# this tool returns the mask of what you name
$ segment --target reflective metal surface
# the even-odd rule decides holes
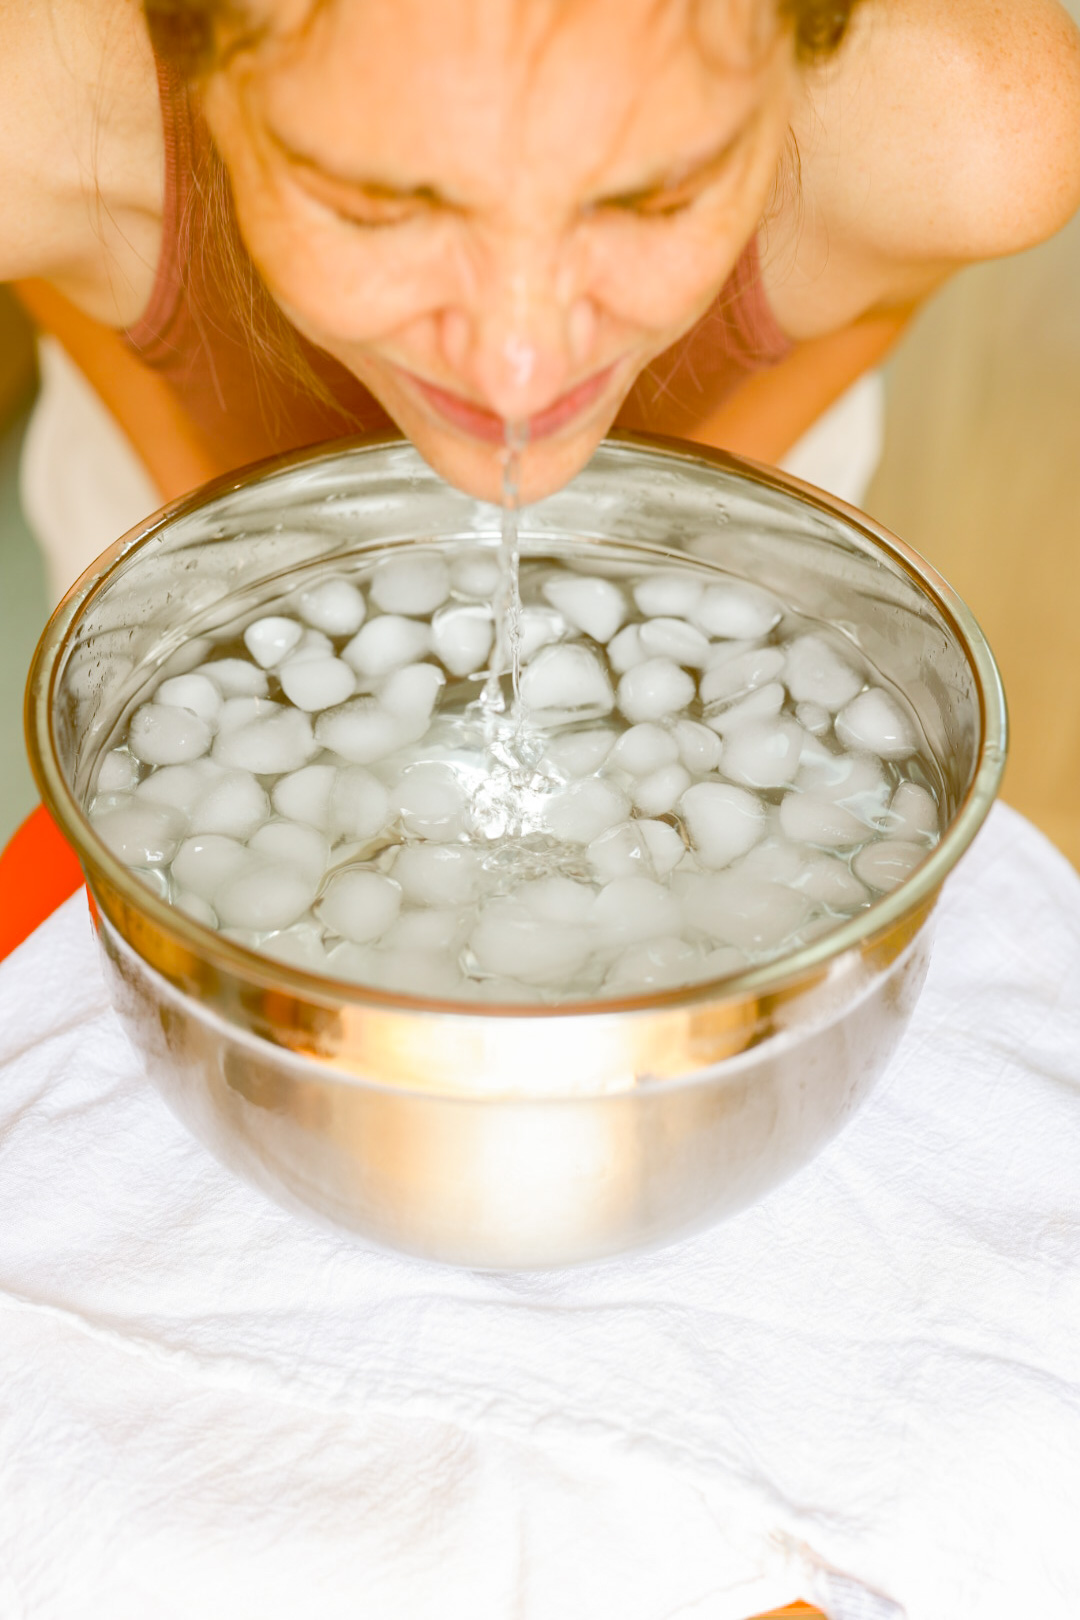
[[[70,592],[46,630],[31,673],[26,712],[32,759],[45,800],[81,854],[118,1008],[169,1103],[222,1159],[275,1196],[380,1242],[433,1258],[477,1266],[560,1265],[663,1242],[749,1203],[813,1156],[867,1094],[902,1032],[927,966],[930,912],[941,884],[983,821],[1001,778],[1005,738],[1004,704],[995,665],[971,614],[930,568],[868,519],[784,476],[690,447],[629,438],[604,445],[574,484],[522,515],[522,549],[541,552],[584,538],[621,553],[644,546],[656,562],[686,553],[761,581],[801,612],[844,626],[914,706],[939,774],[946,830],[939,846],[897,891],[794,955],[721,981],[655,996],[547,1009],[436,1002],[363,990],[262,959],[170,909],[107,852],[83,815],[96,764],[151,681],[199,662],[216,630],[358,552],[424,541],[497,543],[498,514],[440,483],[407,444],[371,442],[294,456],[221,483],[164,511],[107,553]]]

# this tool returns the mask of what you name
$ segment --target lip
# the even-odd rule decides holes
[[[503,418],[400,367],[403,375],[435,411],[459,430],[487,443],[502,444],[505,439],[507,421]],[[613,363],[572,388],[526,422],[529,442],[552,436],[593,404],[608,386],[616,368]]]

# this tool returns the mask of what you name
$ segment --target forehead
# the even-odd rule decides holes
[[[358,165],[437,168],[440,173],[482,171],[489,179],[505,165],[559,166],[608,176],[620,167],[677,160],[682,151],[734,131],[759,99],[777,30],[775,0],[313,0],[266,0],[260,45],[240,59],[255,110],[288,142],[340,169]]]

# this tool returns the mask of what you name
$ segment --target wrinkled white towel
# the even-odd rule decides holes
[[[735,1620],[801,1595],[840,1620],[1076,1620],[1080,1588],[1080,878],[1020,816],[1000,807],[945,893],[929,984],[899,1054],[869,1104],[819,1159],[760,1205],[699,1238],[645,1258],[552,1275],[496,1276],[453,1271],[373,1252],[282,1212],[219,1168],[158,1101],[106,1003],[83,899],[72,900],[0,969],[0,1615],[5,1620],[269,1620],[300,1615],[336,1620]]]

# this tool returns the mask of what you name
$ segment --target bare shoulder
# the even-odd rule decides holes
[[[152,284],[160,234],[163,169],[163,143],[154,64],[138,0],[5,0],[0,12],[0,281],[35,276],[51,280],[86,310],[111,324],[124,325],[138,316]]]
[[[786,202],[778,219],[773,265],[779,313],[796,335],[808,335],[871,307],[915,301],[951,271],[968,262],[1022,251],[1056,232],[1080,205],[1080,33],[1056,0],[860,0],[849,38],[835,61],[810,73],[793,124],[801,166],[800,195]]]

